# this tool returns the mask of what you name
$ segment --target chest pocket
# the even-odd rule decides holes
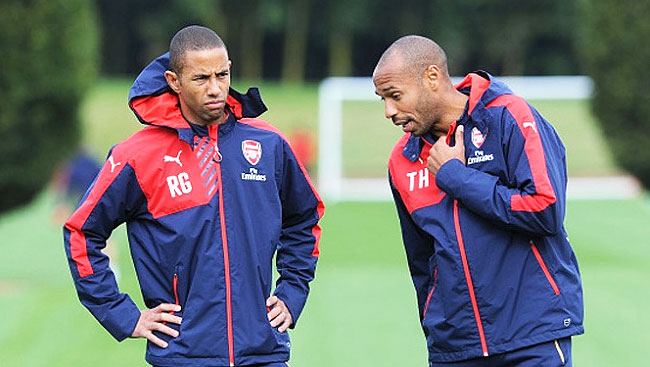
[[[219,155],[215,144],[206,137],[196,141],[194,150],[187,144],[179,142],[178,146],[167,149],[167,152],[152,158],[148,165],[140,170],[138,177],[148,202],[148,210],[155,218],[174,213],[194,207],[207,204],[214,196],[217,191],[219,160]]]

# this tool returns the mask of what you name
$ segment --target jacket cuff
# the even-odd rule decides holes
[[[137,324],[141,313],[139,308],[127,294],[123,293],[119,293],[112,272],[108,271],[78,279],[75,284],[76,285],[79,297],[82,303],[98,321],[116,340],[121,341],[131,336]]]
[[[455,188],[459,188],[460,185],[462,173],[466,167],[460,160],[456,159],[452,159],[442,165],[439,170],[436,176],[436,184],[439,188],[452,197],[456,198],[454,191]]]
[[[292,323],[289,328],[294,328],[301,313],[304,307],[306,302],[307,294],[303,290],[297,289],[289,284],[285,282],[277,286],[274,295],[284,302],[288,309],[292,317]]]
[[[102,324],[116,340],[121,341],[131,336],[135,328],[140,317],[141,313],[138,307],[128,295],[124,294],[123,299],[114,306],[106,319],[100,321]]]

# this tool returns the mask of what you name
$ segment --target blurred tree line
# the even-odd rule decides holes
[[[582,30],[580,37],[580,48],[585,69],[594,81],[595,92],[591,102],[592,109],[609,144],[617,163],[624,169],[639,179],[645,188],[650,188],[650,150],[645,150],[650,144],[650,77],[647,70],[650,63],[650,47],[648,43],[650,36],[650,23],[646,17],[650,12],[650,0],[623,1],[611,0],[600,0],[596,1],[580,0]]]
[[[575,0],[540,0],[535,2],[514,0],[458,0],[454,1],[432,0],[356,0],[352,1],[338,0],[321,1],[309,0],[195,0],[190,2],[183,0],[97,0],[102,37],[101,70],[106,74],[120,74],[135,75],[153,58],[167,50],[169,41],[177,30],[188,24],[201,24],[215,29],[228,45],[235,77],[247,79],[279,79],[285,81],[319,80],[327,76],[370,75],[379,56],[390,43],[402,35],[419,34],[435,39],[448,53],[452,74],[460,75],[480,68],[497,75],[551,75],[579,73],[576,46],[577,13]]]
[[[47,183],[60,159],[73,151],[80,139],[80,128],[78,107],[96,73],[97,49],[97,32],[94,6],[91,0],[5,0],[0,3],[0,99],[2,103],[0,113],[0,213],[28,202],[37,195]]]

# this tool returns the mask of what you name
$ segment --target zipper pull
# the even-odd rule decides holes
[[[213,158],[212,158],[214,162],[219,163],[221,162],[223,158],[219,150],[219,148],[216,142],[214,142],[213,145],[214,149]]]
[[[213,159],[216,163],[220,163],[221,162],[223,158],[220,152],[217,150],[214,155],[213,158]]]
[[[214,150],[213,156],[212,158],[214,162],[219,163],[221,162],[223,157],[219,151],[218,143],[219,131],[219,125],[209,125],[208,128],[208,136],[213,146]]]

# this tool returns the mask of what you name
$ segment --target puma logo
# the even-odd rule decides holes
[[[534,122],[524,122],[523,125],[524,128],[530,127],[531,128],[537,133],[537,130]]]
[[[174,157],[166,155],[164,157],[164,162],[173,162],[177,163],[180,167],[183,167],[183,165],[180,160],[180,155],[182,152],[182,150],[179,150],[176,157]]]
[[[113,173],[115,168],[120,165],[121,165],[121,162],[115,163],[112,155],[111,155],[108,160],[111,165],[111,173]]]

